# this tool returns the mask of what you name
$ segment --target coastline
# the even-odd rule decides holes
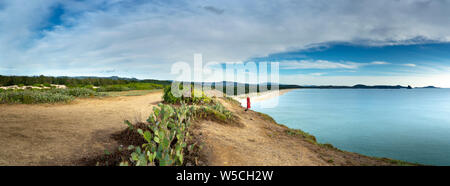
[[[245,127],[237,131],[232,132],[232,136],[237,134],[247,127],[262,127],[262,131],[271,138],[276,138],[280,146],[277,152],[290,150],[295,148],[294,153],[300,153],[304,156],[312,156],[312,159],[305,161],[306,160],[303,156],[301,163],[293,159],[287,160],[292,162],[286,163],[287,165],[342,166],[423,166],[424,164],[417,163],[383,157],[378,157],[361,154],[356,152],[352,152],[339,149],[328,143],[321,143],[317,141],[315,136],[299,129],[290,128],[283,124],[276,122],[270,115],[252,110],[243,113],[243,108],[246,103],[246,95],[230,97],[240,103],[240,109],[232,104],[224,104],[226,108],[232,111],[240,118]],[[251,96],[252,102],[258,102],[270,99],[284,94],[295,89],[285,89],[278,92],[274,91],[268,91]],[[215,135],[225,137],[227,129],[223,128]],[[246,157],[245,153],[240,155],[235,154],[234,157]],[[256,134],[249,132],[253,134],[244,134],[239,136],[252,136]],[[248,142],[239,140],[238,144],[242,145]],[[285,148],[284,144],[296,144]],[[213,163],[210,165],[231,165],[229,164],[219,164]],[[233,165],[241,165],[240,162],[234,162]],[[271,146],[265,143],[260,146]],[[272,146],[273,149],[278,148],[278,146]],[[214,141],[224,140],[218,138]],[[266,142],[272,140],[266,138]],[[278,164],[273,165],[284,165],[284,163]],[[287,152],[287,155],[294,152]],[[228,140],[233,140],[231,136]],[[256,131],[254,128],[250,131]],[[273,164],[262,164],[265,165],[271,165]],[[212,130],[207,131],[212,133]],[[256,158],[256,154],[253,158]],[[207,124],[211,125],[212,123]]]
[[[246,100],[247,96],[250,97],[252,103],[264,101],[280,96],[284,94],[293,90],[295,90],[298,88],[295,88],[291,89],[273,90],[262,92],[261,92],[254,94],[246,94],[234,96],[229,96],[232,98],[238,101],[243,105],[246,104]]]

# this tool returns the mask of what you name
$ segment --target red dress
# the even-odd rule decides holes
[[[251,107],[250,99],[251,98],[247,97],[247,109],[250,109]]]

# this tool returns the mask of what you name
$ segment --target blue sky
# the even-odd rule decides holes
[[[284,0],[280,1],[253,0],[245,1],[234,0],[224,1],[193,0],[189,1],[101,0],[44,0],[40,1],[14,0],[0,0],[0,75],[63,75],[76,76],[81,75],[110,76],[115,75],[128,77],[166,79],[173,79],[178,75],[170,73],[172,64],[179,61],[193,62],[193,53],[202,53],[204,61],[228,62],[233,61],[280,61],[280,79],[282,83],[328,85],[378,84],[423,86],[430,85],[450,87],[450,23],[450,1],[409,0],[399,1],[384,0],[376,1],[363,0],[359,1],[346,0],[338,1],[309,0],[299,1]]]
[[[426,43],[405,45],[406,44],[382,46],[367,46],[359,44],[345,43],[341,43],[323,44],[303,50],[271,54],[265,57],[250,59],[253,61],[277,61],[281,62],[282,74],[304,74],[306,73],[327,76],[356,76],[369,75],[373,76],[402,75],[408,74],[421,75],[447,73],[450,62],[450,43],[444,42],[433,43],[432,41]]]

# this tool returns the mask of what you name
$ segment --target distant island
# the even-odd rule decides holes
[[[356,84],[358,85],[350,86],[342,86],[326,85],[322,85],[318,86],[314,85],[309,86],[291,85],[280,85],[280,87],[287,88],[294,88],[313,89],[412,89],[412,87],[408,85],[409,86],[394,85],[396,86],[388,85],[377,85],[371,86],[360,84]],[[417,88],[437,88],[439,87],[431,86],[428,86],[424,87],[414,87]]]
[[[418,88],[441,88],[439,87],[431,86],[428,86],[424,87],[415,87]]]

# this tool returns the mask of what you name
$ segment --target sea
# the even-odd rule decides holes
[[[370,156],[384,157],[429,165],[450,165],[450,89],[430,88],[420,88],[415,89],[296,89],[277,97],[262,101],[252,103],[253,110],[269,114],[279,123],[295,129],[300,129],[315,136],[320,143],[329,143],[338,148],[347,151],[354,152]]]

